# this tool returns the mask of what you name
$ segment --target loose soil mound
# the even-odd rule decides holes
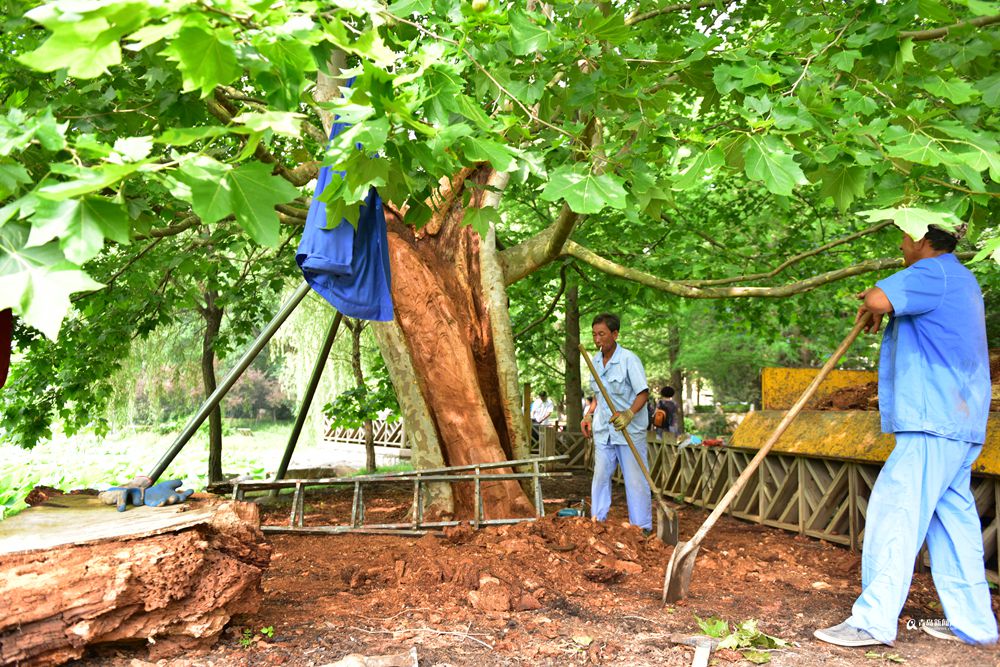
[[[863,385],[857,386],[844,387],[835,391],[825,399],[817,403],[816,409],[823,410],[878,410],[878,382],[870,382]]]
[[[860,588],[860,557],[845,548],[725,517],[714,527],[698,556],[689,596],[673,607],[660,605],[664,568],[672,549],[625,523],[623,497],[617,492],[611,520],[597,525],[586,519],[548,517],[536,523],[479,530],[455,529],[440,537],[407,538],[366,535],[319,536],[272,535],[274,554],[264,581],[264,601],[258,614],[238,618],[227,639],[207,655],[165,665],[184,667],[191,665],[326,665],[353,653],[372,656],[403,653],[416,645],[421,665],[691,665],[693,647],[677,642],[698,633],[698,618],[720,617],[732,623],[757,618],[763,631],[795,643],[791,648],[772,653],[772,665],[880,665],[895,655],[910,665],[990,665],[1000,661],[998,650],[941,642],[904,626],[908,619],[940,618],[941,613],[929,574],[917,574],[895,648],[883,647],[866,659],[864,649],[840,649],[813,640],[812,630],[844,621]],[[311,491],[306,500],[307,524],[344,522],[350,513],[350,493],[336,492],[320,496]],[[367,519],[372,522],[405,517],[410,491],[399,485],[368,494]],[[589,478],[547,481],[546,497],[578,498],[587,495]],[[95,654],[86,666],[140,667],[128,650]],[[687,506],[679,511],[682,539],[689,538],[708,514]],[[749,664],[735,651],[715,651],[716,665]],[[288,506],[268,509],[266,521],[287,524]],[[546,509],[551,513],[566,503],[550,503]],[[274,627],[273,638],[259,630]]]

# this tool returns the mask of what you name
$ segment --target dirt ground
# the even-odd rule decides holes
[[[906,626],[908,620],[942,618],[929,573],[916,574],[895,646],[872,650],[835,648],[813,639],[812,630],[844,621],[860,588],[860,557],[843,547],[724,517],[709,535],[698,556],[688,597],[673,606],[660,605],[664,568],[672,549],[625,523],[624,497],[617,488],[610,521],[598,525],[585,518],[557,518],[553,512],[589,494],[589,478],[548,480],[545,491],[549,516],[538,522],[412,538],[376,535],[306,536],[272,534],[273,558],[264,580],[264,602],[258,614],[235,618],[225,637],[209,654],[157,663],[168,667],[287,665],[293,667],[331,664],[352,653],[370,656],[405,653],[415,646],[421,667],[455,665],[691,665],[695,649],[679,641],[699,633],[697,618],[721,618],[733,624],[755,618],[761,630],[792,643],[770,653],[771,665],[960,665],[964,667],[1000,664],[1000,649],[941,642]],[[409,508],[410,490],[403,484],[368,491],[367,522],[402,520]],[[350,492],[312,493],[306,500],[306,525],[347,521],[350,513]],[[143,667],[146,650],[119,646],[97,649],[80,664]],[[686,506],[680,510],[681,539],[691,536],[708,512]],[[715,650],[711,665],[751,665],[734,650]],[[284,524],[288,516],[288,502],[265,510],[265,523]]]

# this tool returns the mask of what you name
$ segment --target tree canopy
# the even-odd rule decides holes
[[[457,0],[314,1],[63,0],[9,3],[0,42],[11,57],[0,63],[0,304],[22,318],[21,343],[56,337],[70,313],[65,345],[73,346],[94,331],[146,331],[213,285],[243,306],[263,303],[248,292],[277,288],[294,272],[289,245],[304,223],[310,183],[322,164],[343,172],[323,194],[330,220],[353,219],[370,185],[415,228],[431,221],[442,181],[484,163],[496,172],[484,204],[467,207],[463,221],[482,233],[496,229],[505,279],[558,281],[559,261],[633,282],[633,288],[595,286],[596,302],[624,305],[658,292],[693,298],[787,296],[899,263],[883,230],[890,220],[915,237],[931,223],[950,229],[965,223],[981,258],[1000,256],[996,226],[1000,175],[1000,79],[995,52],[1000,38],[1000,4],[982,1],[838,2],[461,2]],[[316,80],[329,75],[344,83],[331,99],[316,99]],[[351,127],[328,143],[323,121],[332,115]],[[536,299],[523,317],[525,326],[542,313]],[[247,308],[248,327],[262,315]]]

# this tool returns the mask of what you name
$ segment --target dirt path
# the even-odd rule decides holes
[[[942,617],[929,573],[916,575],[895,647],[882,647],[867,655],[864,649],[839,649],[812,639],[812,630],[845,620],[860,586],[860,558],[845,548],[724,517],[707,539],[698,558],[689,596],[675,606],[660,606],[663,568],[672,550],[624,523],[624,498],[617,492],[611,521],[596,525],[586,519],[548,517],[536,523],[474,531],[467,529],[418,539],[382,536],[273,536],[274,556],[264,580],[264,603],[258,615],[236,619],[227,639],[206,656],[164,663],[174,666],[325,665],[352,653],[371,655],[402,653],[416,645],[421,665],[691,665],[694,648],[676,641],[698,633],[698,619],[720,618],[733,624],[754,618],[762,631],[793,644],[770,654],[772,665],[960,665],[964,667],[1000,664],[1000,649],[967,646],[933,639],[905,625],[908,620]],[[368,522],[404,517],[409,508],[409,493],[403,486],[368,492]],[[306,525],[346,520],[350,510],[349,492],[315,496],[307,506]],[[118,648],[96,653],[87,664],[140,667],[142,653]],[[549,483],[544,494],[549,498],[578,498],[587,496],[589,481],[583,478]],[[681,539],[693,533],[708,513],[695,508],[681,508]],[[750,664],[736,651],[718,650],[712,654],[716,665]],[[287,522],[287,506],[267,510],[264,521],[275,524]],[[262,636],[259,630],[273,626],[273,637]],[[562,504],[547,505],[552,514]]]

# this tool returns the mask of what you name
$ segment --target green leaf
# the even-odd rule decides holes
[[[130,43],[125,48],[131,51],[140,51],[166,38],[173,37],[184,26],[185,22],[183,18],[175,18],[164,23],[152,23],[145,26],[139,30],[133,33],[127,38]]]
[[[720,638],[726,637],[729,633],[729,625],[725,620],[714,617],[707,619],[702,619],[695,615],[694,617],[699,627],[703,633],[711,637]]]
[[[965,5],[969,8],[972,13],[978,16],[990,16],[1000,14],[1000,2],[992,2],[981,0],[962,0]]]
[[[216,86],[231,83],[243,73],[238,64],[233,46],[218,39],[216,35],[225,35],[226,31],[209,32],[197,27],[185,27],[164,51],[170,60],[177,62],[184,81],[183,92],[200,90],[203,98],[211,94]]]
[[[267,111],[265,112],[246,112],[234,117],[234,122],[243,124],[255,132],[263,132],[269,129],[276,134],[298,138],[302,135],[301,123],[305,118],[304,114],[292,112]]]
[[[4,163],[0,165],[0,199],[5,199],[17,191],[19,184],[26,184],[31,182],[31,178],[26,170],[22,165],[15,163]]]
[[[852,71],[854,66],[855,61],[862,57],[860,51],[851,49],[849,50],[841,51],[830,57],[831,64],[839,70],[846,72]]]
[[[515,54],[522,56],[546,50],[550,46],[551,40],[551,34],[549,29],[536,24],[526,15],[520,12],[513,12],[509,17],[511,32],[511,45]]]
[[[771,655],[769,652],[751,649],[749,649],[741,652],[744,658],[748,661],[754,664],[766,664],[771,662]]]
[[[77,197],[86,194],[99,191],[116,184],[121,180],[139,169],[142,163],[119,164],[107,163],[91,169],[72,169],[78,178],[45,186],[39,189],[39,194],[44,198],[56,201]]]
[[[489,162],[497,171],[506,172],[514,171],[517,167],[517,161],[507,146],[495,141],[468,136],[462,138],[459,142],[462,146],[465,157],[472,162]]]
[[[964,104],[970,101],[974,97],[979,94],[979,91],[966,81],[954,77],[946,80],[939,76],[935,76],[923,80],[917,84],[925,90],[939,97],[943,97],[956,104]]]
[[[746,173],[749,178],[763,182],[769,191],[775,194],[790,196],[795,185],[807,183],[807,179],[793,157],[793,153],[782,141],[772,135],[762,138],[750,135],[744,152]]]
[[[208,225],[228,216],[234,211],[230,195],[230,183],[225,177],[232,168],[209,157],[200,155],[184,162],[179,169],[178,178],[191,189],[189,193],[178,193],[178,196],[192,204],[193,211]]]
[[[129,219],[124,207],[110,200],[95,196],[88,196],[79,200],[51,201],[42,202],[31,219],[32,227],[26,246],[41,246],[57,238],[66,258],[78,265],[84,264],[100,252],[106,237],[126,245],[129,241]]]
[[[929,225],[934,225],[946,231],[952,231],[962,224],[961,220],[952,213],[913,207],[899,207],[886,209],[861,211],[857,214],[863,216],[870,222],[876,222],[884,220],[890,220],[905,233],[915,240],[920,240],[925,236]]]
[[[832,198],[839,210],[844,211],[848,208],[854,199],[864,195],[867,175],[867,170],[859,166],[847,166],[839,165],[835,166],[822,168],[819,173],[822,180],[821,194]]]
[[[278,204],[286,203],[299,196],[299,191],[284,179],[271,175],[272,166],[261,163],[252,163],[235,169],[227,174],[226,179],[230,186],[232,205],[237,221],[250,235],[260,245],[277,246],[279,239],[279,220],[274,208]]]
[[[129,137],[117,139],[114,144],[113,150],[127,162],[137,162],[143,160],[150,154],[153,145],[153,141],[151,137]]]
[[[982,96],[983,101],[990,107],[995,107],[1000,106],[1000,73],[996,73],[977,82],[975,86]]]
[[[502,223],[499,214],[495,208],[491,207],[483,207],[481,208],[465,208],[463,215],[462,224],[470,225],[479,235],[485,237],[489,231],[490,223],[497,227]]]
[[[988,170],[993,181],[1000,184],[1000,154],[975,144],[971,144],[971,150],[960,153],[957,156],[961,162],[980,172]]]
[[[230,131],[227,128],[219,126],[202,126],[204,127],[184,128],[171,128],[167,130],[154,140],[157,143],[165,144],[178,147],[182,147],[190,145],[198,141],[225,135]]]
[[[431,12],[433,8],[431,0],[397,0],[389,6],[389,12],[397,16],[409,16],[415,14],[426,14]]]
[[[18,57],[17,60],[28,67],[39,71],[50,72],[66,68],[69,75],[81,79],[91,79],[104,74],[112,66],[121,64],[121,52],[118,41],[119,33],[111,29],[105,18],[94,18],[70,24],[61,24],[38,49]]]
[[[947,155],[940,147],[937,141],[923,134],[906,133],[896,144],[889,145],[886,149],[889,155],[920,164],[931,166],[937,166],[948,159]]]
[[[20,223],[9,223],[0,228],[0,310],[10,308],[28,324],[38,329],[49,338],[54,340],[71,306],[69,295],[76,292],[91,291],[103,287],[85,273],[65,260],[55,241],[42,246],[30,247],[26,245],[29,233],[27,226]]]
[[[988,256],[992,258],[995,262],[1000,263],[1000,237],[987,240],[971,261],[974,263],[981,261]]]
[[[553,171],[540,197],[547,201],[565,200],[570,209],[579,214],[590,214],[599,212],[607,206],[618,209],[625,209],[626,193],[621,179],[610,174],[595,175],[589,172],[578,171],[569,166],[564,166]]]
[[[694,160],[673,182],[672,189],[681,191],[690,189],[704,182],[704,178],[707,172],[714,168],[725,164],[725,157],[721,149],[714,147],[696,156]]]

